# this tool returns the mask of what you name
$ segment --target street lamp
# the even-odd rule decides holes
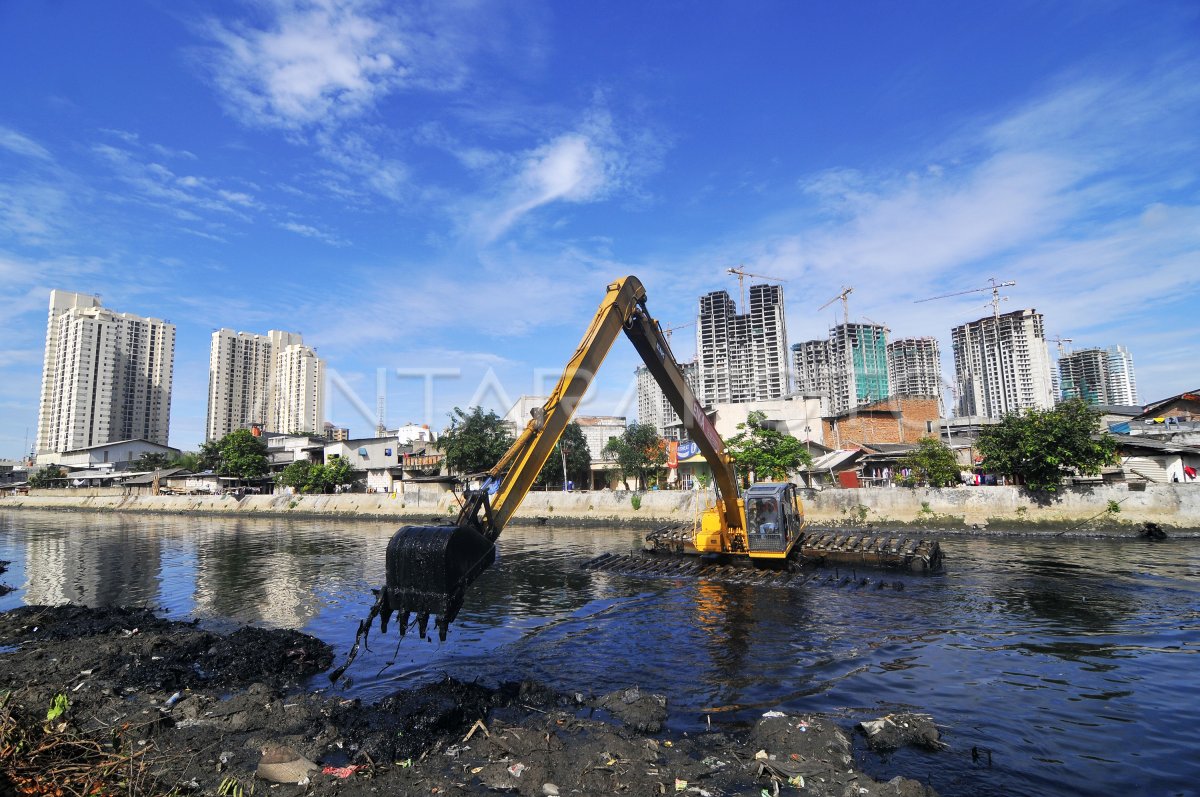
[[[567,493],[568,489],[567,470],[566,458],[570,448],[568,445],[560,441],[559,448],[562,462],[563,476],[563,491]]]

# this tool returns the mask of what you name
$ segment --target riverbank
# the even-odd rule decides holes
[[[331,665],[333,653],[326,643],[294,631],[243,628],[224,636],[185,622],[167,621],[144,609],[66,607],[26,606],[0,615],[0,794],[100,793],[249,795],[259,791],[278,795],[481,794],[500,791],[531,795],[604,794],[769,794],[801,788],[803,794],[928,797],[934,790],[918,781],[898,776],[881,783],[865,772],[885,760],[870,752],[856,756],[850,729],[820,715],[790,716],[771,710],[750,728],[718,728],[690,736],[663,731],[670,709],[665,698],[632,687],[604,695],[589,695],[586,685],[564,696],[529,682],[491,685],[450,680],[396,693],[372,705],[339,698],[337,691],[305,688]],[[863,728],[867,746],[881,750],[912,743],[935,751],[944,746],[928,718],[907,715]]]
[[[839,528],[885,527],[945,531],[998,529],[1027,533],[1077,533],[1133,536],[1150,522],[1178,535],[1200,536],[1200,484],[1157,484],[1135,485],[1120,484],[1067,488],[1050,501],[1015,487],[965,487],[940,489],[866,488],[805,491],[805,514],[811,526]],[[29,495],[0,497],[0,509],[72,510],[278,517],[359,517],[417,522],[451,518],[458,510],[454,495],[422,487],[398,494],[352,494],[305,496],[170,496],[126,495],[115,489],[33,490]],[[515,516],[515,522],[573,525],[609,525],[652,528],[668,524],[691,524],[706,504],[706,495],[697,492],[661,491],[642,492],[604,491],[596,492],[530,492]]]

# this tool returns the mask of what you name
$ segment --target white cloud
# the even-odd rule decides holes
[[[451,4],[412,8],[403,13],[390,4],[368,0],[275,0],[258,4],[260,23],[209,21],[206,32],[218,44],[213,64],[215,78],[233,112],[246,124],[297,130],[310,126],[328,127],[371,110],[382,98],[400,89],[448,90],[459,86],[465,74],[464,56],[474,45],[449,16],[469,11]]]
[[[18,155],[29,158],[47,161],[53,160],[52,156],[46,148],[26,136],[6,127],[0,126],[0,147]]]

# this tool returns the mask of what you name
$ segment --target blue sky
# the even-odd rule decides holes
[[[299,330],[330,364],[329,420],[366,434],[380,385],[387,395],[387,422],[444,422],[449,408],[478,401],[495,408],[554,379],[613,277],[635,273],[647,286],[651,310],[666,326],[690,323],[702,292],[738,288],[729,266],[784,279],[790,341],[822,337],[841,306],[817,309],[849,285],[851,318],[885,322],[896,336],[938,335],[945,369],[952,376],[949,329],[988,313],[986,292],[915,305],[917,299],[1014,279],[1005,308],[1037,307],[1051,335],[1073,338],[1075,347],[1123,344],[1131,349],[1144,402],[1200,386],[1200,9],[1191,2],[965,3],[561,3],[129,0],[121,3],[9,0],[0,9],[0,456],[16,456],[35,435],[48,294],[52,287],[99,294],[115,310],[168,318],[178,326],[170,443],[191,450],[203,438],[209,337],[214,328]],[[630,414],[635,353],[619,340],[584,412]],[[672,336],[679,357],[692,356],[694,326]]]

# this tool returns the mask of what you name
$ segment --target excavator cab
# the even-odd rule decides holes
[[[759,483],[752,486],[743,496],[746,521],[745,529],[750,553],[785,553],[800,535],[803,524],[803,515],[799,512],[794,483]]]

